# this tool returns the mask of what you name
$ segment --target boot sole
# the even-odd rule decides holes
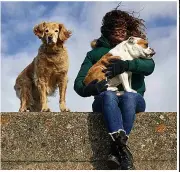
[[[136,170],[135,167],[131,167],[133,168],[123,168],[120,170]]]
[[[120,168],[120,163],[117,157],[116,157],[112,155],[108,157],[107,163],[107,167],[110,169],[116,169]]]

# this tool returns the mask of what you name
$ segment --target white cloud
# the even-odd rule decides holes
[[[146,78],[147,91],[146,91],[145,95],[145,99],[147,99],[147,111],[177,111],[177,57],[177,48],[176,50],[177,44],[176,45],[177,40],[176,29],[175,25],[170,27],[166,27],[152,28],[151,29],[149,33],[150,41],[152,46],[155,50],[156,51],[156,55],[154,56],[154,60],[156,65],[155,70],[152,75]]]
[[[13,32],[17,33],[19,36],[21,32],[27,32],[25,33],[33,37],[32,29],[34,25],[42,21],[58,21],[65,24],[67,28],[73,31],[72,37],[68,40],[66,45],[68,49],[70,61],[69,78],[67,93],[67,106],[73,111],[91,111],[91,105],[94,97],[88,98],[83,98],[77,95],[73,89],[74,81],[81,64],[90,48],[90,41],[100,36],[100,27],[102,18],[106,12],[116,7],[117,2],[95,2],[97,3],[86,2],[80,12],[79,20],[72,16],[72,12],[77,13],[78,4],[79,2],[73,4],[70,8],[64,5],[60,2],[48,16],[43,16],[43,15],[48,6],[41,5],[40,7],[31,5],[28,7],[23,6],[27,3],[19,4],[17,3],[18,6],[14,6],[15,3],[8,2],[5,9],[12,19],[13,19],[13,14],[18,22],[17,26],[14,25],[13,20],[10,22],[10,26],[14,26]],[[150,41],[150,45],[156,50],[157,54],[155,57],[156,67],[154,73],[146,78],[147,90],[145,94],[145,98],[147,103],[147,111],[176,111],[176,76],[177,78],[176,69],[176,62],[177,58],[176,49],[176,26],[164,26],[162,27],[148,28],[148,36]],[[8,30],[9,26],[8,22],[4,25],[7,29],[2,33],[2,43],[4,42],[2,49],[2,66],[1,91],[3,100],[2,102],[1,111],[17,111],[19,107],[19,100],[16,96],[13,87],[17,76],[33,59],[41,42],[37,39],[30,40],[28,45],[24,46],[23,47],[20,52],[8,54],[10,47],[8,45],[12,34],[10,30]],[[123,2],[123,9],[138,11],[144,7],[145,7],[140,16],[148,22],[160,17],[176,19],[176,3],[162,2]],[[59,111],[59,103],[58,92],[56,97],[50,97],[49,105],[52,111]],[[30,7],[32,7],[28,17],[26,20],[20,20],[20,16],[24,14],[24,10],[30,10]],[[17,10],[21,7],[21,11]],[[171,8],[171,10],[167,10],[167,8]],[[32,20],[28,20],[29,17]]]
[[[22,52],[12,56],[6,56],[6,58],[5,59],[2,53],[1,65],[2,69],[1,74],[1,99],[1,111],[17,111],[20,103],[18,98],[16,98],[16,95],[14,90],[14,86],[16,78],[21,71],[32,61],[32,57],[31,56],[30,57],[28,52]],[[31,54],[31,55],[35,56],[32,54]]]

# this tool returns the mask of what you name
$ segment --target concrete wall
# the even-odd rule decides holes
[[[109,148],[110,138],[105,128],[102,115],[93,113],[72,113],[53,113],[1,113],[1,169],[19,169],[17,170],[36,169],[43,170],[48,169],[53,170],[86,169],[107,169],[106,164],[106,159],[109,152]],[[177,157],[176,118],[177,113],[139,113],[137,115],[134,127],[130,136],[128,144],[133,154],[135,162],[136,169],[145,170],[147,169],[152,170],[176,170]]]

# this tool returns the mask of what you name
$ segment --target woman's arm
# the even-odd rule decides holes
[[[147,76],[151,74],[154,70],[155,66],[153,59],[136,59],[124,61],[119,59],[114,58],[109,61],[111,63],[106,66],[108,68],[103,70],[104,73],[105,71],[105,76],[111,79],[112,78],[119,74],[120,74],[126,71],[131,71],[132,73],[136,73],[141,74]]]
[[[154,60],[152,59],[134,59],[130,61],[127,61],[128,65],[128,67],[127,71],[130,71],[134,73],[139,73],[144,75],[147,76],[153,73],[155,66]]]

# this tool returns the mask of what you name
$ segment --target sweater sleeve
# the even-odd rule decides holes
[[[83,91],[85,87],[85,84],[83,83],[84,79],[85,78],[87,74],[89,69],[93,66],[91,55],[88,52],[87,55],[84,60],[79,71],[77,76],[74,82],[74,89],[77,94],[83,97],[85,97]]]
[[[132,72],[142,74],[146,76],[147,76],[153,73],[155,66],[154,60],[152,59],[145,59],[139,58],[141,59],[134,59],[130,61],[126,61],[128,62],[128,70]]]

